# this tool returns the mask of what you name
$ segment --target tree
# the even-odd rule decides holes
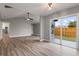
[[[68,26],[69,27],[76,27],[76,21],[71,21]]]

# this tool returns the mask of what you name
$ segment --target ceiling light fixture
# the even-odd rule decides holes
[[[53,7],[52,3],[48,3],[48,7],[51,8]]]
[[[29,14],[30,15],[29,11],[28,13],[27,11],[27,18],[24,19],[26,20],[30,21],[28,20],[33,20],[33,18],[30,18]]]

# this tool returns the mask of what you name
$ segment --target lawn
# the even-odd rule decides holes
[[[76,40],[76,38],[74,37],[69,37],[63,36],[62,39],[65,40],[75,42]],[[55,36],[55,38],[60,39],[62,38],[59,36]]]

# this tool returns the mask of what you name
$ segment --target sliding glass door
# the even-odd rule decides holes
[[[76,16],[69,16],[71,17],[66,17],[61,19],[62,29],[62,45],[68,46],[71,47],[76,48],[76,27],[77,21],[76,20]]]
[[[62,44],[60,43],[61,39],[61,25],[60,20],[56,19],[54,20],[52,20],[51,23],[51,35],[52,39],[51,37],[52,41],[53,42],[58,44]]]
[[[57,19],[51,20],[54,22],[52,23],[51,24],[51,31],[52,29],[51,34],[53,33],[53,36],[52,41],[59,44],[70,47],[75,48],[76,48],[76,39],[77,41],[76,36],[77,36],[76,33],[77,32],[76,28],[78,27],[76,27],[77,21],[76,16],[68,16],[70,17],[65,17]],[[52,26],[52,24],[53,24],[53,25]]]

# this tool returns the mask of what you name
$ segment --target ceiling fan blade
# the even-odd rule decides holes
[[[4,5],[5,8],[13,8],[13,7],[8,5]]]
[[[33,20],[33,18],[28,18],[31,20]]]

